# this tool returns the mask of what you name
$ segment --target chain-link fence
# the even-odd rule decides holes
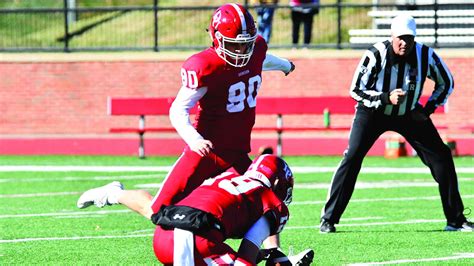
[[[156,51],[174,49],[197,49],[207,47],[211,44],[209,36],[206,32],[213,10],[222,4],[218,1],[210,1],[213,5],[197,5],[177,6],[175,1],[141,0],[106,0],[102,1],[56,0],[42,0],[41,7],[30,4],[35,1],[11,0],[10,5],[0,2],[0,51],[61,51],[104,50],[152,50]],[[472,47],[474,43],[474,3],[443,4],[410,5],[379,4],[375,3],[365,4],[334,1],[334,3],[322,2],[318,7],[320,12],[314,16],[312,39],[307,48],[365,48],[375,41],[390,37],[389,25],[391,17],[401,12],[408,12],[414,16],[418,25],[420,41],[440,47]],[[291,6],[279,4],[275,6],[270,46],[277,48],[287,48],[295,46],[292,42]],[[256,10],[257,6],[248,1],[239,1],[247,7],[257,20]]]

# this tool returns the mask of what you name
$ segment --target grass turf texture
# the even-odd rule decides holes
[[[0,261],[4,264],[146,264],[158,264],[153,254],[151,242],[154,226],[147,220],[121,206],[113,206],[102,209],[91,207],[85,210],[78,210],[75,206],[79,193],[87,189],[105,184],[115,179],[121,180],[127,188],[134,189],[144,184],[159,184],[167,172],[146,172],[140,170],[135,172],[52,172],[0,171]],[[318,233],[317,228],[321,209],[325,200],[332,171],[318,173],[295,173],[296,181],[293,202],[290,206],[291,219],[281,235],[283,251],[292,249],[295,253],[307,248],[315,249],[315,265],[339,265],[364,262],[375,262],[452,257],[459,253],[474,253],[474,233],[442,232],[445,223],[437,187],[429,173],[360,173],[358,184],[380,184],[388,181],[406,185],[387,188],[357,188],[335,234],[326,235]],[[132,157],[73,156],[0,156],[0,165],[81,166],[169,166],[175,161],[176,157],[152,157],[142,160]],[[424,168],[419,158],[401,158],[393,161],[378,157],[367,157],[363,167],[389,167],[396,169],[407,167]],[[285,157],[291,166],[336,167],[341,157]],[[459,186],[466,207],[474,207],[474,172],[459,172]],[[410,265],[459,265],[474,264],[474,258],[462,258],[444,261],[419,261]],[[461,157],[454,160],[458,169],[474,167],[474,157]],[[238,241],[230,240],[229,245],[237,247]],[[147,188],[153,194],[157,191],[157,187]],[[33,195],[33,193],[51,193],[44,195]],[[307,185],[317,185],[311,189]]]

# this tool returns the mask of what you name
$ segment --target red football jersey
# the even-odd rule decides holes
[[[259,36],[256,40],[254,51],[248,64],[243,67],[234,67],[229,65],[218,56],[214,48],[209,48],[188,58],[183,65],[181,71],[183,86],[193,89],[207,87],[207,92],[200,100],[195,125],[196,129],[204,138],[211,141],[216,149],[229,149],[250,152],[250,134],[255,121],[255,113],[256,97],[262,81],[261,75],[263,62],[266,56],[267,46],[263,38]]]
[[[244,176],[240,176],[234,173],[226,172],[216,177],[206,180],[201,186],[194,190],[191,194],[176,205],[183,205],[193,207],[213,214],[220,221],[224,228],[226,238],[242,238],[244,235],[256,221],[266,213],[271,211],[275,218],[276,224],[271,224],[271,235],[281,232],[289,217],[288,207],[274,194],[272,190],[264,186],[258,181],[250,179]]]

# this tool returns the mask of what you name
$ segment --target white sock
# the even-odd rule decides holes
[[[110,204],[119,204],[119,199],[123,193],[125,191],[119,188],[117,188],[110,191],[107,198],[107,202]]]

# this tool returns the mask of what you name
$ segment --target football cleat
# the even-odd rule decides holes
[[[474,230],[474,225],[472,222],[466,221],[459,225],[449,224],[445,227],[444,231],[454,231],[469,232],[473,232]]]
[[[108,200],[109,196],[113,193],[124,189],[123,185],[119,181],[115,181],[105,185],[97,188],[91,189],[83,193],[80,197],[77,202],[77,207],[81,209],[86,208],[92,205],[96,205],[97,207],[101,208],[107,205],[113,205]]]
[[[288,256],[288,258],[292,265],[303,266],[307,266],[311,265],[312,262],[314,257],[314,251],[311,249],[307,249],[293,256]]]

